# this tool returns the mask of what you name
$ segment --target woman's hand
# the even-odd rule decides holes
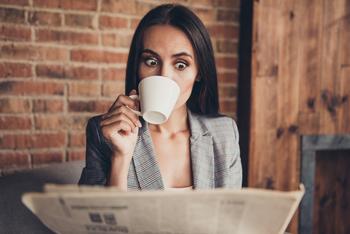
[[[139,110],[139,101],[133,99],[128,96],[120,94],[107,113],[103,115],[100,124],[101,129],[103,135],[108,142],[112,149],[114,156],[119,156],[126,157],[131,160],[137,140],[138,134],[138,128],[141,127],[141,123],[139,120],[139,116],[129,109],[131,108],[134,110]],[[129,95],[135,95],[137,91],[132,90]]]

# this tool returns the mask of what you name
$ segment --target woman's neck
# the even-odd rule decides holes
[[[188,115],[187,108],[188,107],[184,106],[178,108],[174,110],[165,123],[159,125],[149,124],[149,129],[153,132],[155,132],[168,135],[172,135],[181,132],[186,131],[189,129],[187,117]]]

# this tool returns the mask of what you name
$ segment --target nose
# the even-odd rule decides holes
[[[161,76],[163,76],[171,78],[173,77],[173,67],[171,65],[163,64],[162,65],[159,74]]]

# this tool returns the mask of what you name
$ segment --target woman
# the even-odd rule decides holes
[[[218,108],[217,76],[213,51],[209,35],[200,19],[189,9],[180,5],[166,4],[155,8],[145,15],[136,29],[131,45],[127,65],[125,95],[119,95],[114,103],[106,114],[89,119],[86,132],[87,136],[86,166],[83,170],[79,184],[95,184],[116,186],[123,190],[132,189],[195,189],[224,187],[241,188],[242,172],[238,141],[238,131],[235,123],[231,118],[219,115]],[[135,95],[139,81],[151,75],[159,75],[170,77],[177,82],[180,88],[180,95],[175,107],[168,120],[164,124],[154,125],[146,123],[128,108],[139,109],[139,102],[129,97]]]

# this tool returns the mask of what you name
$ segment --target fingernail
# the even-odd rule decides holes
[[[142,126],[141,122],[139,120],[138,122],[138,127],[141,128]]]

